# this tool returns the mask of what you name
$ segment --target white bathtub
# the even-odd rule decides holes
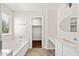
[[[28,49],[28,42],[26,40],[26,42],[19,46],[20,47],[16,46],[18,47],[14,50],[13,55],[14,56],[24,56]]]

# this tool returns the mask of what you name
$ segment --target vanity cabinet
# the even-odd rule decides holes
[[[71,46],[66,44],[63,44],[63,49],[62,47],[63,51],[63,56],[77,56],[78,55],[77,52],[77,48]]]
[[[57,39],[55,42],[55,56],[79,56],[79,48],[75,46],[77,45],[72,46],[74,45],[73,44],[65,41],[62,39]]]
[[[62,51],[63,48],[62,49],[63,46],[63,45],[60,41],[60,39],[56,39],[55,42],[55,56],[62,56],[63,52],[63,49]]]

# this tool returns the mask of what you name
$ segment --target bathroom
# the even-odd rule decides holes
[[[13,56],[27,56],[28,52],[28,51],[33,49],[36,53],[38,52],[39,54],[38,50],[41,50],[52,51],[52,54],[47,54],[46,56],[79,56],[79,37],[78,39],[79,31],[79,21],[78,19],[79,13],[78,9],[79,11],[79,4],[75,3],[0,3],[0,16],[1,14],[0,20],[1,18],[0,23],[0,43],[1,41],[0,45],[2,45],[1,50],[0,48],[1,52],[0,55]],[[41,54],[40,56],[44,56],[46,55]],[[48,53],[47,51],[46,53]]]

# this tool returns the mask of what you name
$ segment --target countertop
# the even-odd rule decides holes
[[[77,41],[72,41],[67,39],[61,38],[63,39],[56,39],[59,41],[63,44],[66,44],[76,48],[79,48],[79,43],[78,45]]]

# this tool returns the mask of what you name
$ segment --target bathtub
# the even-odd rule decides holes
[[[26,53],[28,49],[28,42],[26,40],[26,42],[20,45],[17,45],[17,48],[14,50],[13,55],[14,56],[24,56]]]

